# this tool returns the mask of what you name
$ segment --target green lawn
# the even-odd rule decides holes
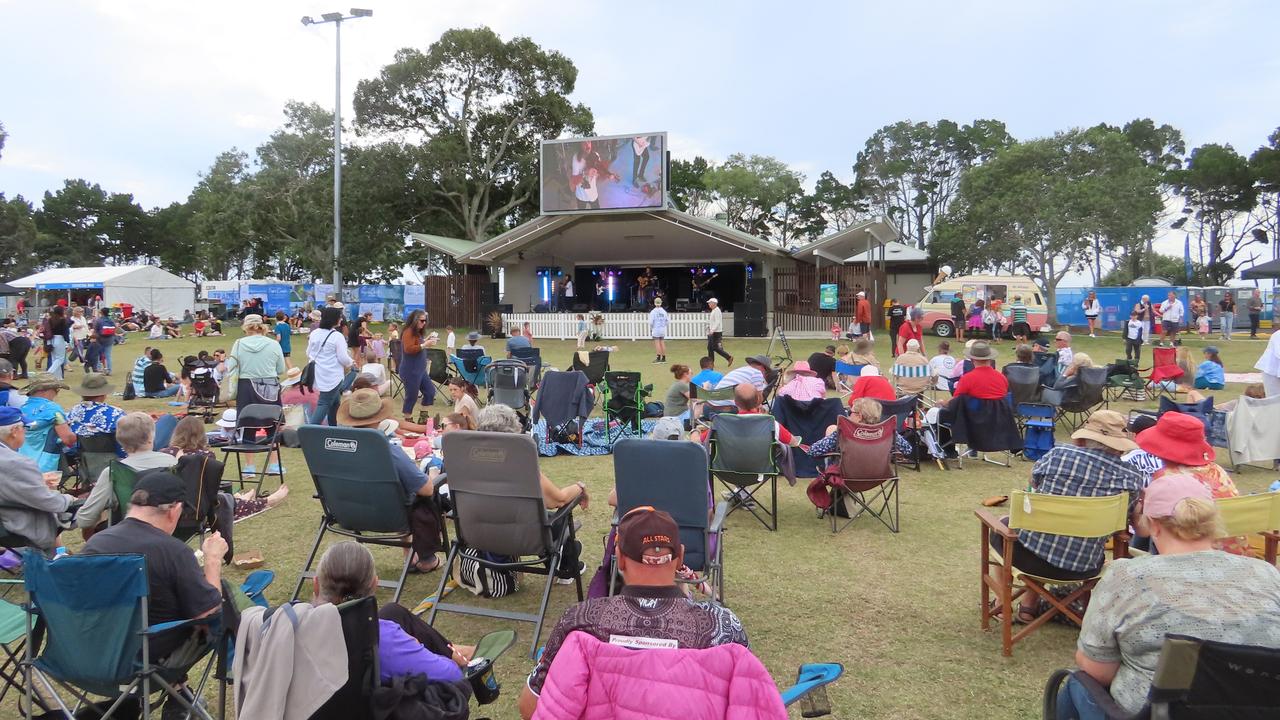
[[[1013,658],[1001,657],[998,631],[986,634],[979,629],[978,524],[972,512],[982,498],[1026,485],[1031,465],[1018,461],[1010,469],[974,462],[950,473],[926,466],[922,472],[902,472],[902,532],[893,535],[873,519],[863,519],[835,537],[817,518],[801,487],[780,486],[780,530],[772,534],[746,514],[735,514],[728,523],[726,593],[731,608],[744,620],[754,650],[782,685],[789,683],[799,665],[810,660],[843,662],[847,675],[831,689],[836,718],[1038,718],[1041,687],[1050,670],[1071,662],[1075,633],[1051,624],[1014,648]],[[235,526],[238,550],[260,549],[278,578],[268,594],[274,604],[288,599],[317,528],[319,511],[300,451],[286,451],[284,460],[292,493],[285,505]],[[541,460],[542,469],[558,485],[584,480],[595,502],[581,516],[585,559],[593,569],[598,563],[611,512],[604,501],[613,483],[611,456],[589,458],[559,457]],[[482,715],[514,718],[514,704],[531,662],[521,655],[532,626],[520,624],[520,642],[499,665],[502,699]],[[672,378],[664,366],[650,365],[654,354],[648,342],[623,342],[613,360],[614,369],[640,369],[661,397]],[[500,622],[449,615],[440,618],[438,626],[452,641],[471,642]],[[1266,342],[1241,339],[1220,345],[1228,371],[1249,372]],[[177,356],[231,345],[231,338],[169,340],[161,345],[174,370]],[[1114,336],[1076,339],[1075,348],[1102,362],[1124,355],[1122,341]],[[704,347],[697,341],[668,342],[668,360],[694,366]],[[433,591],[439,575],[411,576],[402,602],[411,606]],[[147,340],[137,335],[115,350],[118,377],[130,367]],[[534,609],[537,598],[536,583],[529,583],[521,592],[491,604],[512,609]],[[730,338],[725,345],[737,359],[766,350],[767,340]],[[1275,474],[1252,468],[1236,478],[1243,492],[1263,490]],[[573,342],[539,342],[547,362],[567,366]],[[553,621],[573,600],[572,587],[555,587],[549,616]],[[399,552],[375,549],[381,575],[391,577],[398,571]],[[791,347],[799,360],[828,343],[822,340],[794,340]],[[163,401],[139,400],[122,404],[128,409],[168,411]],[[883,333],[875,351],[883,363],[890,357]],[[1000,344],[1000,365],[1011,359],[1013,344]],[[295,358],[304,355],[305,338],[295,338]],[[67,408],[76,400],[65,390],[58,400]],[[1231,386],[1218,397],[1235,397],[1241,387]],[[1118,403],[1116,408],[1126,413],[1133,403]],[[67,536],[66,544],[74,551],[79,542]],[[228,568],[229,576],[239,579],[245,574]]]

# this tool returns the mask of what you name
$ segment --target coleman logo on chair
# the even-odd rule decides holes
[[[352,453],[358,452],[358,441],[338,438],[325,438],[324,446],[325,450]]]
[[[504,463],[507,455],[506,451],[500,448],[490,448],[474,447],[470,449],[470,455],[471,459],[478,462],[495,463]]]
[[[873,441],[879,439],[883,436],[884,428],[875,427],[857,427],[854,431],[854,439]]]

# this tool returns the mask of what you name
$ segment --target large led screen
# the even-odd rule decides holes
[[[544,214],[583,213],[666,207],[666,162],[667,140],[665,132],[632,135],[543,141],[541,149],[541,174],[540,181],[541,209]]]

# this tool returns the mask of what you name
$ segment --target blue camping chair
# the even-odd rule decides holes
[[[841,397],[846,397],[852,393],[852,386],[843,381],[843,377],[859,377],[863,368],[865,365],[850,364],[837,360],[834,365],[833,374],[835,378],[836,386],[837,390],[841,393]]]
[[[492,358],[483,354],[483,350],[463,347],[457,350],[457,355],[451,356],[451,361],[458,374],[471,385],[478,387],[485,387],[485,368],[492,362]]]
[[[614,522],[637,507],[650,506],[670,513],[679,527],[685,565],[696,574],[694,578],[682,581],[696,586],[704,581],[713,588],[714,600],[723,603],[723,563],[724,553],[723,522],[728,513],[728,502],[716,503],[714,518],[708,518],[711,501],[708,485],[709,462],[706,451],[694,443],[684,441],[626,438],[616,442],[613,450],[617,512]],[[610,594],[613,594],[618,574],[616,565],[610,561]]]
[[[153,444],[153,450],[158,452],[168,447],[174,430],[178,422],[179,418],[172,414],[165,414],[155,420],[155,428]]]
[[[205,708],[195,705],[174,686],[201,660],[213,650],[221,633],[221,615],[149,625],[146,561],[142,555],[70,555],[51,562],[38,552],[25,553],[25,586],[30,597],[24,670],[28,709],[33,701],[33,682],[40,681],[68,718],[74,713],[53,688],[54,682],[75,697],[77,706],[90,703],[88,693],[116,698],[100,717],[111,718],[136,694],[144,717],[149,717],[152,691],[158,689],[185,708],[193,717],[213,720]],[[152,656],[151,644],[160,636],[173,637],[170,633],[194,633],[203,626],[205,645],[187,656],[181,666],[167,666]],[[33,614],[45,625],[46,639],[39,656],[33,658]],[[193,695],[200,697],[214,663],[208,663]]]

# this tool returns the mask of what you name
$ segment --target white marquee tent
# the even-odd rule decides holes
[[[47,292],[78,290],[100,290],[105,305],[127,303],[138,309],[145,309],[161,317],[182,318],[184,311],[194,309],[197,288],[195,283],[151,265],[54,268],[8,282],[14,287]]]

